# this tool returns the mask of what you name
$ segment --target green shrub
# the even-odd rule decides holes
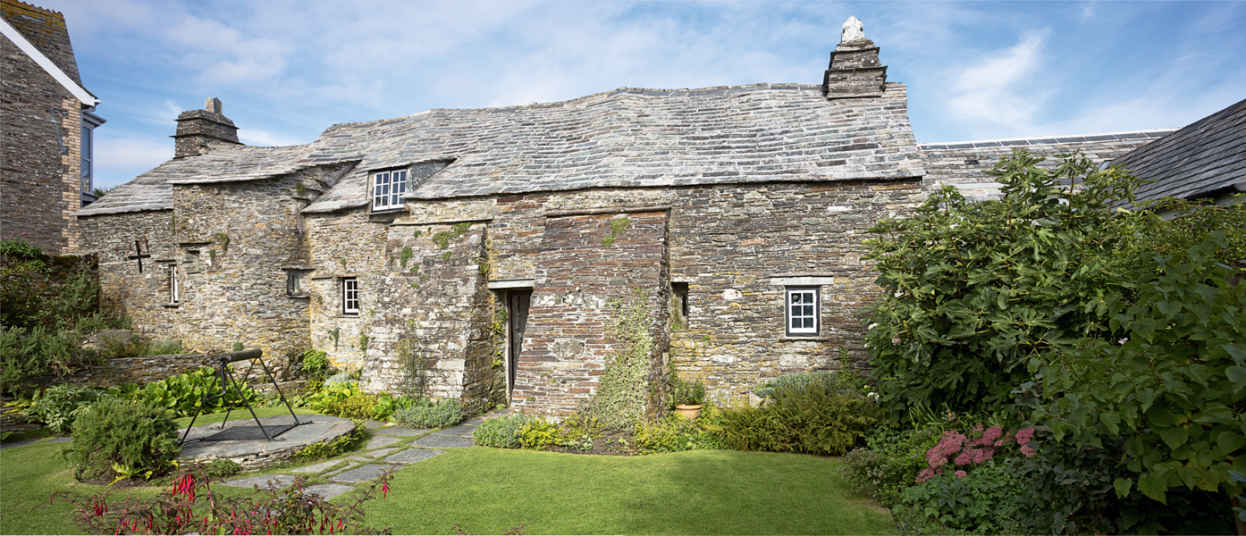
[[[304,375],[309,378],[323,378],[329,371],[330,367],[326,352],[311,349],[303,353],[302,358],[301,370]]]
[[[381,393],[376,397],[376,401],[373,407],[371,418],[377,421],[387,421],[396,416],[397,412],[411,407],[415,400],[403,395],[395,397],[387,393]]]
[[[65,455],[75,467],[75,476],[80,479],[97,479],[111,477],[131,477],[140,476],[147,478],[161,474],[173,467],[173,461],[180,450],[176,426],[167,410],[138,401],[104,397],[79,413],[72,427],[72,442]]]
[[[183,347],[180,340],[172,339],[165,339],[152,342],[142,355],[156,356],[157,355],[168,355],[179,354],[183,352]]]
[[[613,322],[611,329],[615,349],[607,359],[606,368],[586,411],[606,429],[619,430],[629,429],[645,415],[649,393],[648,377],[654,342],[650,329],[652,320],[647,301],[647,295],[639,292],[625,301],[617,300],[610,303]]]
[[[222,458],[212,460],[203,465],[204,474],[213,478],[222,478],[236,475],[242,471],[242,466],[230,459]]]
[[[339,376],[335,376],[325,382],[319,390],[307,395],[300,401],[300,405],[321,413],[332,414],[330,408],[336,407],[347,399],[361,393],[356,382],[347,379],[343,381],[333,381]]]
[[[69,433],[78,412],[100,398],[100,392],[96,389],[65,384],[59,384],[48,388],[36,396],[33,402],[25,411],[26,415],[46,425],[54,434],[65,434]]]
[[[958,531],[981,534],[999,534],[1018,533],[1018,520],[1023,514],[1017,499],[1024,485],[1005,464],[990,462],[969,472],[963,471],[938,475],[923,483],[904,489],[900,502],[892,511],[905,533],[942,534]]]
[[[473,431],[473,440],[476,445],[498,448],[521,448],[521,431],[524,425],[537,418],[523,415],[515,415],[498,417],[486,420]]]
[[[521,447],[530,449],[543,450],[556,444],[559,436],[559,427],[555,424],[549,422],[541,418],[533,418],[520,427],[518,434],[518,438]]]
[[[926,452],[937,444],[945,429],[936,422],[908,430],[879,429],[866,435],[866,447],[854,449],[844,457],[843,476],[856,490],[887,506],[897,504],[904,489],[915,484],[918,473],[927,466]]]
[[[402,424],[418,428],[445,428],[461,422],[464,416],[462,405],[457,399],[445,399],[435,402],[424,399],[416,399],[411,402],[408,408],[398,410],[395,414],[396,419]]]
[[[635,446],[638,451],[645,453],[675,452],[695,449],[701,432],[694,421],[677,415],[671,414],[657,421],[642,421],[635,426],[633,433]]]
[[[178,416],[194,416],[196,412],[209,413],[224,409],[228,406],[237,407],[241,402],[238,397],[239,393],[231,388],[227,396],[215,398],[204,406],[204,395],[217,395],[221,393],[221,384],[219,376],[213,369],[205,367],[144,385],[136,394],[138,398],[151,405],[171,410]],[[249,384],[241,383],[240,388],[242,399],[254,405],[259,396]]]
[[[760,408],[745,408],[723,412],[725,444],[739,450],[756,450],[834,455],[842,455],[859,443],[866,432],[874,428],[881,418],[881,411],[875,403],[864,395],[847,374],[838,374],[821,381],[794,383],[772,390],[768,404]]]
[[[674,405],[696,405],[703,404],[706,399],[706,388],[699,380],[685,381],[676,377],[674,382],[673,401]]]
[[[63,377],[96,363],[98,359],[93,355],[80,349],[81,336],[74,330],[56,330],[37,325],[31,328],[11,327],[0,327],[0,391],[12,394],[30,391],[56,377]]]

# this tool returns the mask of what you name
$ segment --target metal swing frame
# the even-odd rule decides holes
[[[289,430],[301,425],[310,424],[310,421],[300,421],[282,392],[274,376],[262,359],[262,350],[257,347],[237,352],[219,354],[213,357],[217,362],[217,374],[221,384],[221,391],[217,393],[206,393],[203,398],[203,403],[192,418],[188,426],[181,437],[180,444],[184,443],[197,418],[212,402],[227,397],[232,389],[235,395],[235,400],[247,409],[266,440],[270,441]],[[258,363],[273,386],[280,399],[287,409],[292,419],[292,424],[265,427],[255,413],[251,405],[242,394],[241,384],[231,371],[229,364],[250,359],[250,365],[243,377],[249,377]],[[226,402],[226,415],[219,428],[221,432],[199,439],[201,441],[218,441],[227,439],[216,437],[223,434],[231,412],[235,409],[235,405]]]

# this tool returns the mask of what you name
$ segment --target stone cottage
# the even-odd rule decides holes
[[[93,113],[100,100],[84,88],[80,79],[64,16],[60,13],[14,0],[0,0],[0,158],[0,238],[19,238],[39,246],[48,253],[65,254],[74,252],[78,244],[76,212],[84,204],[93,201],[93,130],[105,121]]]
[[[333,125],[311,144],[289,147],[242,147],[218,100],[178,118],[175,157],[87,207],[78,216],[86,242],[99,257],[106,301],[130,314],[135,326],[156,336],[177,337],[189,348],[223,348],[235,342],[265,347],[266,355],[279,357],[309,348],[325,350],[337,366],[361,369],[364,389],[458,398],[475,409],[503,401],[522,413],[567,414],[591,399],[620,342],[612,333],[620,304],[640,305],[652,345],[646,371],[653,385],[670,369],[705,382],[717,400],[742,402],[759,382],[784,373],[849,366],[863,357],[863,311],[876,295],[873,272],[862,260],[867,229],[880,218],[903,215],[922,200],[931,161],[948,182],[964,181],[970,151],[959,147],[925,151],[917,145],[907,115],[906,87],[888,80],[876,47],[850,18],[820,85],[772,84],[669,90],[625,88],[562,102],[483,109],[438,109],[396,119]]]

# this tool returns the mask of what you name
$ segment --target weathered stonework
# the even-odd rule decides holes
[[[0,36],[0,200],[0,237],[27,240],[51,254],[68,254],[76,252],[78,237],[76,215],[82,201],[81,154],[81,137],[83,104],[7,37]],[[64,19],[61,14],[18,2],[4,1],[3,16],[76,82],[78,74]]]

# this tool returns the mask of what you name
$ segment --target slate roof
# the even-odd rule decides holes
[[[203,155],[170,160],[109,192],[97,201],[81,209],[78,216],[86,216],[172,209],[172,184],[184,184],[257,180],[295,172],[306,167],[307,145],[285,147],[228,146],[219,148]]]
[[[1138,200],[1154,199],[1166,196],[1183,197],[1198,197],[1236,186],[1239,191],[1246,191],[1246,99],[1243,100],[1116,159],[1113,163],[1132,171],[1136,176],[1151,181],[1141,186],[1137,192]]]
[[[1092,160],[1098,162],[1111,161],[1130,151],[1169,134],[1172,130],[1129,132],[1089,135],[1027,138],[923,144],[918,146],[922,153],[927,173],[926,184],[949,184],[953,185],[994,183],[994,177],[988,173],[1000,159],[1011,154],[1015,149],[1023,149],[1037,156],[1047,158],[1045,164],[1056,165],[1058,155],[1079,151]]]
[[[642,187],[759,182],[784,180],[823,181],[917,177],[925,174],[907,116],[905,87],[889,83],[883,97],[827,101],[817,85],[761,84],[743,86],[666,90],[625,88],[562,102],[481,109],[438,109],[396,119],[333,125],[309,145],[289,147],[226,147],[198,156],[169,161],[108,194],[79,212],[85,216],[172,208],[171,184],[257,180],[320,165],[359,162],[347,175],[304,210],[312,214],[368,205],[368,171],[417,164],[413,178],[421,181],[407,199],[433,199],[607,187]]]
[[[331,162],[354,158],[363,160],[354,171],[304,211],[325,212],[367,204],[367,171],[436,160],[452,160],[451,164],[427,179],[406,196],[410,199],[434,199],[607,187],[645,187],[756,182],[783,180],[822,181],[916,177],[924,174],[907,115],[904,85],[889,83],[883,97],[827,101],[817,85],[761,84],[742,86],[668,90],[626,88],[556,103],[481,109],[438,109],[398,119],[333,125],[311,144],[311,162]]]

